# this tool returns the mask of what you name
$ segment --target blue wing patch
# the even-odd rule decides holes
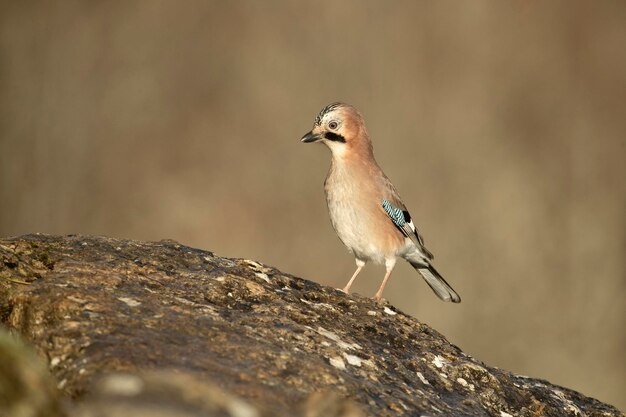
[[[433,255],[424,246],[424,241],[418,230],[415,227],[412,222],[408,211],[399,209],[400,208],[394,207],[388,200],[384,199],[382,201],[382,206],[385,211],[396,227],[407,237],[412,240],[428,259],[433,259]]]
[[[382,201],[382,206],[385,211],[392,220],[395,225],[400,228],[404,226],[406,222],[405,217],[403,210],[397,208],[391,205],[391,204],[388,200],[384,199]]]

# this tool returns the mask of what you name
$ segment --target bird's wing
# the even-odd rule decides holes
[[[381,206],[395,226],[407,237],[412,240],[415,245],[425,254],[428,259],[432,260],[434,257],[432,253],[425,248],[424,243],[424,239],[412,221],[410,214],[401,200],[395,188],[387,178],[383,178],[385,179],[383,186],[385,190],[384,196],[381,202]]]

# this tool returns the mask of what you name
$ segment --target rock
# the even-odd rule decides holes
[[[76,408],[72,415],[76,417],[121,417],[125,416],[142,417],[166,416],[171,417],[261,417],[260,412],[249,404],[225,392],[218,387],[188,374],[169,371],[161,371],[136,374],[112,374],[104,377],[95,384],[94,392]]]
[[[56,388],[45,363],[30,347],[25,345],[16,335],[12,335],[0,325],[0,417],[58,417],[63,416]]]
[[[163,416],[347,416],[508,416],[621,416],[617,409],[569,389],[488,366],[464,353],[428,326],[392,307],[307,281],[250,260],[224,258],[171,241],[142,242],[100,237],[31,235],[0,240],[0,322],[20,333],[46,358],[59,389],[73,402],[67,411],[74,416],[158,415]]]
[[[95,384],[94,392],[88,395],[87,399],[77,406],[71,416],[76,417],[153,417],[157,416],[172,417],[258,417],[275,415],[271,413],[265,413],[241,399],[227,393],[218,386],[184,372],[159,371],[135,374],[109,374]],[[361,411],[351,402],[329,393],[319,393],[312,396],[298,412],[305,417],[363,417]]]

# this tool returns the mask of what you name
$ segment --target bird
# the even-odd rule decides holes
[[[354,256],[357,268],[343,289],[346,294],[367,262],[384,265],[386,270],[382,283],[373,298],[379,302],[398,258],[406,260],[422,277],[440,299],[458,304],[462,299],[431,264],[435,256],[425,247],[424,240],[395,187],[379,166],[374,156],[372,143],[365,126],[364,118],[356,108],[346,103],[336,102],[324,107],[314,119],[313,128],[300,139],[304,143],[322,143],[328,147],[331,153],[331,164],[324,183],[324,187],[331,223],[339,238]]]

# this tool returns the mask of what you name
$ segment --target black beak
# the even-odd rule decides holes
[[[302,137],[301,141],[305,143],[309,143],[314,142],[322,138],[322,135],[320,134],[315,134],[311,131],[307,133]]]

